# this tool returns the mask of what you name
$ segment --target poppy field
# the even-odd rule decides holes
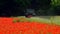
[[[30,21],[25,18],[12,18],[0,17],[0,34],[60,34],[60,26],[59,25],[55,25],[54,23],[54,25],[50,24],[46,24],[41,22],[31,21]]]

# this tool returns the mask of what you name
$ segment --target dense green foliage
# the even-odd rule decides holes
[[[35,9],[42,8],[40,9],[45,8],[49,7],[51,1],[49,0],[14,0],[15,2],[19,4],[25,8],[33,8]]]
[[[60,5],[60,0],[51,0],[51,4],[52,6],[56,6]]]
[[[56,15],[54,14],[59,13],[60,9],[60,0],[7,0],[9,1],[5,0],[0,0],[0,6],[1,10],[0,15],[2,11],[6,11],[9,15],[11,12],[11,15],[18,15],[23,13],[24,11],[25,10],[29,8],[33,9],[31,8],[35,9],[36,14],[41,15]],[[9,11],[10,11],[10,12],[9,13]]]

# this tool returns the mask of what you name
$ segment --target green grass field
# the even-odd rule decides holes
[[[60,25],[60,16],[52,16],[52,17],[50,17],[50,19],[47,19],[48,17],[45,18],[41,18],[41,17],[31,17],[31,18],[27,18],[23,16],[17,17],[17,18],[20,18],[23,17],[23,18],[26,18],[27,20],[30,20],[30,21],[36,21],[36,22],[49,23],[50,24],[51,23],[51,24],[57,24],[57,25]],[[16,18],[16,17],[15,18]]]
[[[30,19],[37,21],[45,23],[51,23],[55,24],[60,25],[60,16],[53,16],[51,17],[49,18],[51,19],[39,18],[36,17],[35,19],[34,17]]]

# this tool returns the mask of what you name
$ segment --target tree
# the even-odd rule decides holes
[[[60,4],[60,0],[51,0],[51,5],[54,6],[59,6]]]
[[[36,9],[41,8],[45,8],[49,6],[51,1],[52,0],[15,0],[15,2],[16,2],[25,8],[31,8],[35,9],[38,8]]]
[[[60,0],[51,0],[51,8],[53,8],[54,12],[53,10],[54,14],[55,15],[60,15]]]

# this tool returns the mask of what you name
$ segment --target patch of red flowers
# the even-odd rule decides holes
[[[0,34],[60,34],[60,26],[54,25],[45,24],[36,22],[25,22],[27,21],[23,22],[19,22],[13,23],[14,18],[0,18]],[[16,19],[17,19],[17,18],[16,17]]]

